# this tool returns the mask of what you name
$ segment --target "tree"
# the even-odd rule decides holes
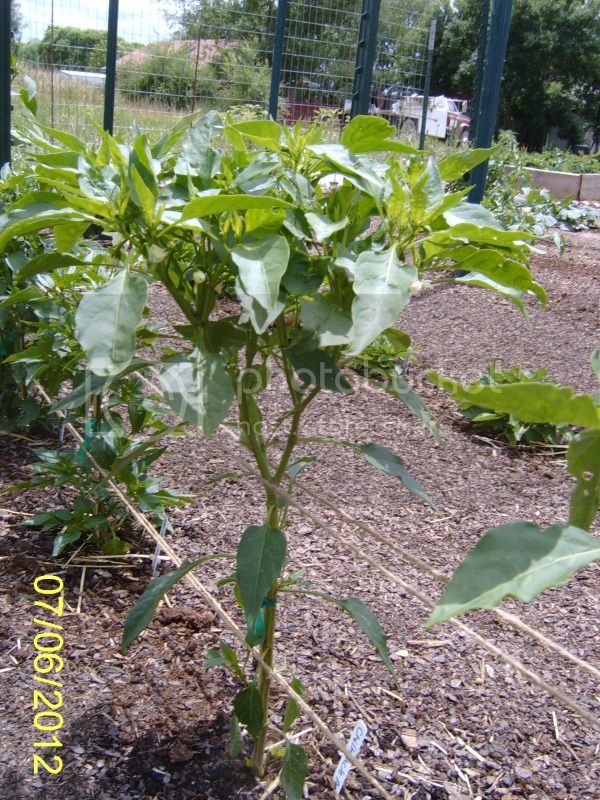
[[[11,8],[11,26],[14,39],[16,42],[20,41],[23,25],[23,17],[19,2],[13,2]]]
[[[38,46],[39,62],[43,65],[52,65],[69,66],[84,69],[96,69],[105,65],[106,61],[107,37],[107,32],[95,29],[83,29],[71,27],[53,27],[49,26]],[[141,46],[136,44],[127,42],[119,37],[117,42],[119,56]]]
[[[500,109],[501,126],[515,129],[521,142],[531,149],[541,149],[552,126],[573,146],[581,141],[584,125],[592,116],[594,104],[586,101],[590,86],[600,85],[600,0],[514,0],[513,12],[504,75]],[[455,7],[446,7],[441,15],[442,34],[434,63],[433,85],[436,92],[472,96],[481,4],[480,0],[457,0]]]

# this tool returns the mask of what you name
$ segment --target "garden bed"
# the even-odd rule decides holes
[[[553,196],[561,200],[570,197],[574,200],[587,202],[600,200],[600,174],[584,174],[542,169],[531,167],[523,167],[524,171],[528,174],[532,185],[550,191]]]
[[[395,686],[369,644],[345,616],[336,617],[306,597],[282,601],[276,660],[282,668],[289,665],[308,687],[308,701],[346,739],[358,719],[364,719],[370,732],[361,755],[390,793],[413,800],[477,797],[540,800],[598,800],[600,785],[597,732],[448,624],[423,632],[427,611],[292,509],[290,513],[290,570],[301,564],[309,581],[334,594],[359,596],[377,612],[387,631],[401,686]],[[147,633],[123,656],[117,651],[124,618],[150,577],[149,559],[117,561],[98,567],[80,560],[63,567],[66,585],[63,758],[63,773],[42,779],[31,777],[33,730],[31,725],[33,584],[34,575],[59,570],[50,557],[51,539],[21,527],[22,516],[57,502],[51,494],[31,491],[1,501],[0,542],[4,647],[0,664],[5,683],[4,756],[0,772],[0,798],[137,800],[148,799],[262,797],[242,762],[227,759],[227,723],[234,686],[227,677],[202,670],[202,653],[217,642],[223,627],[186,586],[176,588]],[[505,366],[548,367],[550,377],[584,392],[596,388],[588,360],[597,343],[600,290],[600,232],[569,235],[567,253],[562,259],[553,251],[534,259],[535,274],[550,293],[547,312],[530,303],[531,328],[508,301],[465,286],[424,292],[404,313],[400,321],[418,345],[419,362],[408,375],[445,426],[446,450],[419,428],[399,401],[367,386],[351,397],[318,398],[307,416],[305,433],[384,443],[400,454],[439,507],[438,516],[420,504],[400,485],[330,447],[307,446],[305,454],[324,453],[321,461],[309,469],[313,487],[338,499],[338,505],[448,573],[488,527],[515,519],[537,519],[542,526],[567,517],[571,483],[561,459],[530,450],[515,450],[473,437],[451,400],[423,380],[427,368],[467,382],[495,359]],[[237,446],[221,433],[209,441],[193,431],[158,464],[168,483],[197,496],[195,505],[173,513],[173,546],[183,558],[233,548],[243,527],[263,521],[261,486],[249,478],[212,483],[213,477],[228,470]],[[506,605],[581,657],[598,665],[600,565],[596,564],[528,606]],[[483,612],[466,621],[590,709],[598,708],[598,690],[586,674]],[[300,498],[354,542],[434,598],[439,594],[438,584],[301,494]],[[339,756],[304,719],[298,728],[311,755],[309,797],[332,798],[331,778]],[[23,477],[31,454],[26,440],[3,437],[0,480],[4,485]],[[365,782],[350,775],[346,798],[376,797]],[[172,318],[172,309],[157,292],[152,299],[155,316]],[[269,390],[269,412],[275,416],[282,402],[275,382]],[[150,555],[154,546],[136,533],[134,552]],[[220,600],[239,619],[227,588],[215,590]],[[207,566],[201,572],[212,586],[223,573]]]

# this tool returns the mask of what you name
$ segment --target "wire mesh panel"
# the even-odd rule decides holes
[[[156,10],[168,8],[165,14],[169,29],[169,36],[160,41],[137,48],[117,60],[118,105],[115,126],[127,126],[132,116],[142,122],[145,128],[161,125],[167,118],[172,121],[173,114],[212,108],[237,111],[238,115],[251,112],[238,106],[252,106],[254,113],[265,113],[269,95],[274,23],[276,10],[270,0],[181,0],[162,6],[155,2]],[[140,10],[140,16],[148,12]]]
[[[119,0],[114,130],[164,130],[186,113],[214,108],[232,111],[236,119],[265,113],[268,106],[278,0],[145,0]],[[19,52],[21,67],[37,84],[39,121],[90,139],[97,134],[93,124],[103,124],[109,0],[20,0],[21,30]],[[284,31],[280,94],[280,118],[292,121],[347,112],[352,92],[363,0],[289,0]],[[427,30],[432,7],[425,2],[416,7],[413,0],[382,0],[372,96],[373,107],[385,108],[393,92],[422,90],[427,54]]]
[[[424,85],[427,64],[429,31],[432,9],[425,4],[408,3],[404,0],[382,0],[378,32],[377,51],[372,90],[372,103],[380,109],[389,109],[394,100],[401,95],[422,94]]]
[[[313,1],[309,4],[298,0],[290,0],[288,10],[282,66],[282,96],[284,100],[281,116],[291,121],[301,118],[311,118],[325,110],[342,111],[351,97],[360,22],[361,0],[342,0],[338,3]]]
[[[19,44],[17,50],[21,69],[36,82],[38,107],[37,116],[42,123],[76,134],[83,134],[87,128],[92,131],[91,120],[101,124],[104,99],[104,67],[106,57],[108,2],[88,2],[80,0],[23,0],[18,5],[20,12]]]

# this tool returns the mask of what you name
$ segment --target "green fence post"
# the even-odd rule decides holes
[[[0,1],[0,168],[11,161],[11,71],[12,27],[11,4],[10,0]]]
[[[279,0],[277,8],[276,26],[271,69],[271,79],[268,114],[271,119],[275,120],[277,119],[283,55],[283,44],[284,42],[288,0]]]
[[[109,0],[108,24],[107,35],[106,70],[104,105],[104,113],[103,128],[111,134],[113,133],[115,100],[118,24],[119,0]]]
[[[419,145],[420,150],[424,149],[425,143],[427,116],[430,91],[432,67],[435,44],[436,28],[437,22],[434,17],[431,22],[428,46],[428,54],[425,79],[423,95],[423,106],[421,120],[421,125]]]
[[[509,35],[512,6],[512,0],[494,0],[485,68],[483,76],[481,96],[478,111],[476,142],[476,147],[487,148],[491,146],[495,129],[498,110],[504,62]],[[471,172],[471,183],[474,184],[468,198],[470,202],[480,203],[483,198],[488,168],[487,160]]]
[[[482,0],[476,67],[476,74],[474,88],[474,101],[471,113],[471,124],[469,134],[469,138],[470,142],[475,142],[479,116],[481,107],[481,99],[488,38],[489,17],[490,5],[489,0]]]
[[[369,110],[373,72],[375,60],[381,0],[363,0],[357,48],[353,91],[352,96],[351,117],[361,114],[368,114]]]

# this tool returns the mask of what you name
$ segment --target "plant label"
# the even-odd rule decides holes
[[[360,750],[368,732],[366,725],[361,719],[357,723],[347,744],[347,748],[352,754],[356,756]],[[340,794],[352,766],[346,756],[342,756],[333,777],[334,784],[334,788],[336,796]]]

